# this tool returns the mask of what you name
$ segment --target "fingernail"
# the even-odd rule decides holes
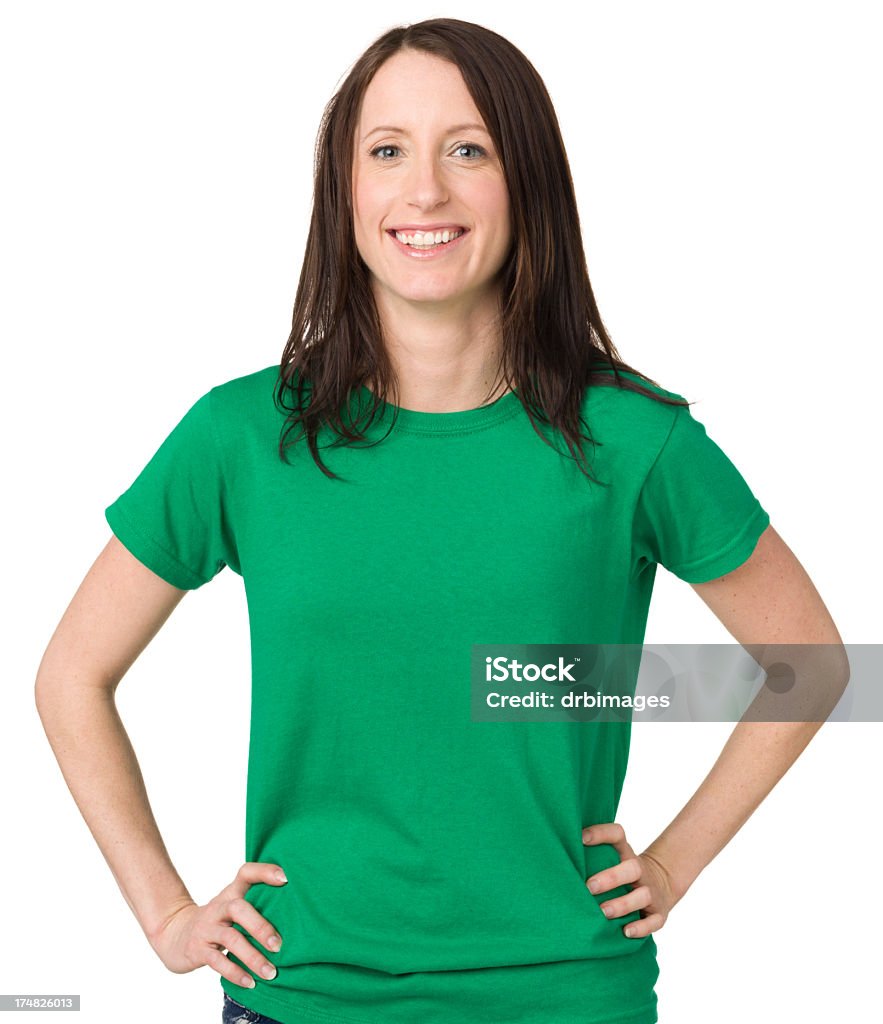
[[[275,876],[277,881],[283,882],[283,883],[288,881],[286,875],[281,871],[277,871]]]
[[[597,893],[600,889],[600,882],[592,880],[588,883],[588,887],[592,893]]]
[[[585,843],[591,842],[591,831],[587,831],[583,833],[582,841]]]
[[[274,951],[279,951],[281,944],[281,940],[279,936],[273,935],[268,939],[266,947]]]
[[[263,967],[261,972],[264,977],[268,979],[271,979],[275,977],[277,972],[275,967],[271,965],[267,965]]]

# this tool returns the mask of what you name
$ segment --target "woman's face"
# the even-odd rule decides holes
[[[494,144],[455,64],[421,52],[399,51],[379,68],[364,95],[354,142],[353,183],[354,231],[358,249],[371,274],[373,287],[382,308],[393,308],[398,304],[431,304],[437,308],[468,312],[497,295],[496,275],[504,264],[512,242],[508,190]],[[416,249],[395,237],[394,228],[411,235],[420,228],[433,230],[433,239],[417,238],[410,241],[434,242],[436,229],[462,233],[459,237],[430,249]]]

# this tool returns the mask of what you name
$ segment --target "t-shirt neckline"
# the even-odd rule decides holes
[[[471,409],[453,412],[428,412],[409,409],[381,401],[374,422],[382,424],[385,431],[395,419],[393,430],[421,434],[461,434],[481,430],[512,417],[521,406],[516,387],[491,403]],[[371,410],[375,394],[362,384],[357,391],[361,410]]]

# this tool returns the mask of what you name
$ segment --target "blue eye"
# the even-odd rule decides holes
[[[386,144],[376,147],[370,151],[370,155],[376,159],[381,160],[381,162],[388,162],[385,158],[379,157],[381,152],[387,150],[393,150],[398,151],[399,147],[390,144]],[[466,149],[471,149],[477,152],[477,156],[468,159],[475,160],[486,155],[485,150],[480,146],[473,144],[459,144],[455,151]]]
[[[371,156],[376,158],[380,151],[384,150],[397,149],[397,147],[390,145],[381,145],[372,150],[370,153]]]

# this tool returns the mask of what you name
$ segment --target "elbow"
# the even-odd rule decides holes
[[[852,675],[846,647],[841,643],[830,643],[816,649],[815,689],[820,707],[819,721],[827,720],[838,706],[847,690]]]
[[[827,673],[832,681],[832,689],[836,692],[838,701],[847,688],[851,677],[851,669],[845,644],[828,644],[825,661],[827,666]]]
[[[60,704],[63,691],[57,680],[44,673],[38,673],[34,686],[34,698],[35,706],[39,716],[45,727],[51,711]]]
[[[34,701],[36,709],[45,729],[53,721],[57,721],[59,715],[70,715],[74,709],[88,707],[91,700],[114,700],[117,682],[103,682],[75,668],[65,672],[51,671],[39,671],[34,684]]]
[[[34,684],[34,700],[36,708],[42,719],[44,709],[48,702],[51,689],[50,684],[46,675],[38,672]]]

